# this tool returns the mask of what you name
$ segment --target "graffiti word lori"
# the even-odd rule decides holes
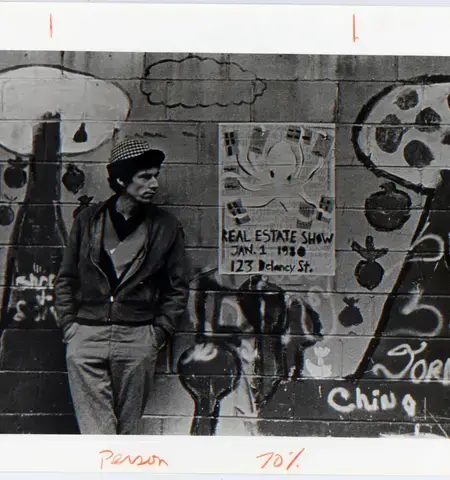
[[[395,379],[399,379],[408,378],[414,384],[428,383],[434,381],[438,382],[445,386],[450,385],[450,357],[444,361],[440,359],[436,359],[429,362],[423,358],[419,359],[418,357],[425,352],[428,346],[427,342],[421,342],[420,346],[416,349],[412,349],[410,345],[406,344],[399,345],[387,352],[387,357],[403,357],[405,363],[403,369],[397,373],[391,371],[384,365],[380,363],[374,365],[372,372],[377,375],[381,372],[386,378]],[[394,360],[396,365],[401,362]]]
[[[380,389],[371,390],[371,398],[367,395],[361,392],[361,390],[358,386],[353,396],[350,391],[343,387],[336,387],[329,392],[328,397],[328,403],[332,408],[340,413],[348,414],[356,410],[361,410],[369,412],[374,412],[392,410],[397,407],[398,403],[396,395],[391,391],[381,395]],[[401,401],[401,405],[408,416],[413,418],[416,414],[416,402],[410,394],[406,394]]]
[[[100,468],[102,471],[105,465],[112,465],[116,466],[126,464],[137,466],[144,466],[165,467],[169,466],[167,461],[160,457],[156,455],[150,455],[146,457],[139,455],[133,456],[120,453],[116,453],[108,449],[99,451],[100,459]]]
[[[261,464],[260,469],[264,469],[267,467],[281,468],[283,470],[288,471],[292,468],[299,468],[300,465],[297,462],[299,458],[304,452],[305,448],[300,449],[302,450],[288,452],[290,453],[284,457],[278,453],[274,452],[268,452],[261,454],[256,457],[258,459],[264,459],[265,461]]]

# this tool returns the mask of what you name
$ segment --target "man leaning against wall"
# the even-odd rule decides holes
[[[141,140],[131,138],[113,147],[107,168],[109,176],[108,181],[115,194],[102,203],[88,207],[75,218],[55,287],[56,306],[66,348],[66,357],[70,389],[81,434],[142,434],[142,417],[153,379],[158,354],[173,334],[186,308],[188,296],[188,267],[182,226],[176,218],[152,202],[158,187],[158,176],[166,154]]]

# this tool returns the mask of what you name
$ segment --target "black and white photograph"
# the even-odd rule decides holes
[[[449,438],[450,422],[450,256],[450,57],[381,55],[233,54],[2,50],[0,58],[0,434],[249,436],[292,437]]]

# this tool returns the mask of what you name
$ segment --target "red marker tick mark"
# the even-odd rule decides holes
[[[359,40],[359,38],[360,37],[356,36],[356,18],[354,13],[353,15],[352,22],[353,40],[354,44],[356,41],[357,40]]]
[[[52,14],[50,14],[49,22],[50,38],[52,38],[53,33],[53,29]]]
[[[291,461],[287,467],[286,470],[289,470],[300,456],[304,451],[306,449],[304,448],[300,450]],[[289,451],[290,455],[292,455],[291,451],[290,453]],[[298,465],[297,466],[298,468]]]

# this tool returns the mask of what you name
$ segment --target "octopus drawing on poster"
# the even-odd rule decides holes
[[[334,126],[304,126],[300,124],[223,124],[219,126],[220,144],[219,158],[220,168],[220,203],[221,209],[220,274],[333,275],[335,270],[334,245],[335,241],[334,200]]]

